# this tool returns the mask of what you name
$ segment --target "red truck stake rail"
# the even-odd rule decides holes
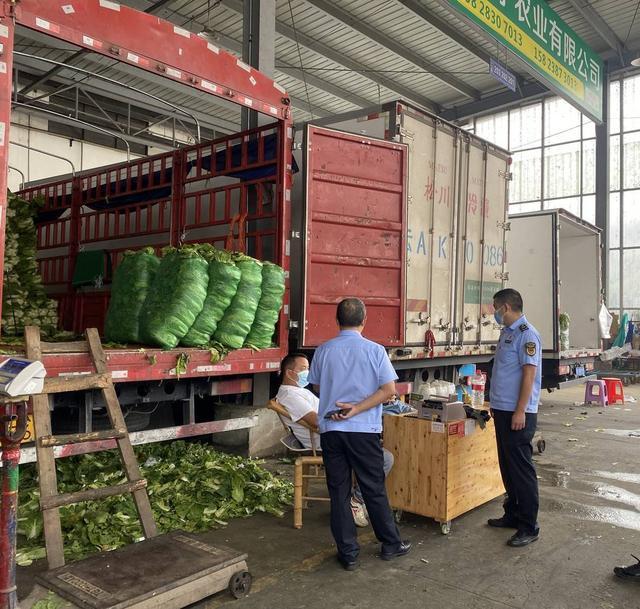
[[[196,35],[163,20],[108,0],[20,0],[0,0],[0,38],[5,69],[0,70],[0,182],[0,266],[3,258],[11,94],[12,49],[15,25],[43,33],[210,94],[261,112],[273,118],[274,124],[171,152],[94,170],[21,192],[24,198],[42,197],[46,203],[37,217],[40,270],[49,293],[58,299],[64,327],[80,332],[89,326],[101,327],[109,300],[105,289],[73,289],[72,282],[78,253],[101,248],[115,269],[124,250],[149,245],[156,248],[206,240],[222,247],[230,231],[240,218],[246,219],[248,254],[273,261],[289,271],[288,236],[290,223],[292,123],[289,97],[277,83]],[[110,368],[116,381],[157,380],[175,377],[176,357],[184,351],[190,355],[185,376],[212,376],[273,371],[287,348],[288,288],[276,340],[279,347],[256,353],[243,350],[229,355],[223,363],[212,364],[208,350],[147,351],[131,349],[108,351]],[[58,353],[43,356],[49,374],[81,374],[91,370],[89,360],[82,354]]]

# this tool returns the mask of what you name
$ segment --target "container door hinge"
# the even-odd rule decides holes
[[[290,329],[294,329],[299,328],[299,322],[295,320],[290,320],[289,323],[289,327]]]
[[[300,231],[291,231],[291,239],[299,239],[301,238],[301,234]]]
[[[505,231],[510,231],[511,229],[511,222],[498,221],[496,225],[497,225],[497,227],[502,229]]]
[[[504,281],[508,281],[509,279],[509,272],[496,272],[495,274],[495,278],[498,279],[500,279]]]
[[[505,171],[499,170],[498,172],[499,176],[506,180],[507,181],[512,181],[513,177],[513,176],[512,172]]]

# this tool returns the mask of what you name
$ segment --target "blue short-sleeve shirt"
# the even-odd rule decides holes
[[[541,384],[542,365],[540,336],[536,329],[531,325],[524,315],[511,325],[502,329],[496,351],[491,379],[490,404],[493,409],[514,412],[517,406],[522,378],[522,369],[524,365],[532,365],[537,367],[532,392],[526,409],[526,413],[537,413]]]
[[[316,350],[310,367],[309,382],[320,387],[319,421],[320,433],[330,431],[382,433],[382,404],[344,421],[325,420],[324,417],[327,412],[337,409],[336,402],[357,403],[369,397],[385,384],[399,379],[383,346],[362,337],[359,332],[347,330],[322,345]]]

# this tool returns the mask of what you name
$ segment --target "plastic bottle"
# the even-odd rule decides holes
[[[472,397],[472,408],[481,408],[484,406],[485,398],[484,389],[485,391],[485,377],[479,372],[471,377]]]

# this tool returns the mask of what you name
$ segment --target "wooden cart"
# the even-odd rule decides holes
[[[437,423],[414,417],[384,416],[384,445],[395,456],[395,464],[387,480],[387,491],[392,508],[432,518],[440,523],[443,534],[448,534],[453,519],[503,494],[504,490],[499,469],[493,420],[489,421],[483,431],[477,424],[470,434],[464,435],[465,424],[468,432],[474,423],[465,422]]]

